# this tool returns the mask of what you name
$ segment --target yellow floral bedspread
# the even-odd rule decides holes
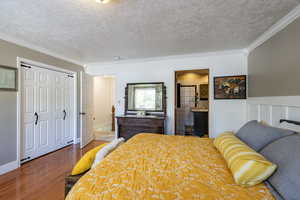
[[[78,181],[69,194],[66,199],[69,200],[152,200],[191,200],[195,199],[212,200],[274,200],[264,183],[250,188],[244,188],[235,184],[230,172],[225,163],[221,155],[213,145],[212,139],[202,139],[195,137],[172,136],[153,134],[139,134],[122,145],[103,160],[95,169],[91,170]]]

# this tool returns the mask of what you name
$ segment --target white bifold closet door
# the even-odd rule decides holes
[[[67,74],[33,66],[26,68],[22,67],[22,83],[21,94],[22,98],[21,109],[21,162],[25,162],[63,147],[73,142],[74,124],[74,81],[72,77]]]
[[[54,123],[55,129],[54,128],[55,136],[55,144],[58,149],[73,142],[72,137],[73,139],[74,127],[74,114],[73,110],[74,106],[74,93],[73,82],[72,78],[65,74],[57,72],[54,72],[55,82],[55,94],[54,107],[55,125]]]

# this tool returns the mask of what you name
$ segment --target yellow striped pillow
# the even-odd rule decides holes
[[[229,168],[233,175],[235,182],[240,185],[245,186],[252,186],[260,183],[267,179],[276,169],[278,167],[274,164],[268,161],[260,154],[256,152],[240,140],[231,132],[226,132],[217,137],[214,141],[214,145],[220,152],[225,159]]]

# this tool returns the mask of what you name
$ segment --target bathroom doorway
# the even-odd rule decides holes
[[[93,120],[94,136],[95,140],[108,141],[112,141],[115,137],[115,99],[116,99],[115,95],[116,91],[115,90],[116,80],[115,76],[106,75],[104,76],[98,76],[94,77],[93,87],[94,89],[93,93],[94,95],[94,99]]]
[[[192,135],[202,137],[208,137],[209,123],[208,117],[209,111],[209,69],[202,69],[196,70],[175,71],[175,131],[176,135]]]

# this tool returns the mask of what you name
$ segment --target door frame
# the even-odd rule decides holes
[[[208,72],[208,84],[209,88],[208,95],[209,106],[208,111],[208,134],[209,138],[211,136],[212,124],[213,120],[212,118],[213,98],[212,99],[211,96],[212,87],[213,83],[211,83],[211,80],[213,80],[212,75],[212,69],[209,67],[206,68],[190,69],[175,70],[174,73],[174,112],[173,114],[174,118],[173,131],[174,129],[174,135],[176,135],[177,127],[176,119],[177,97],[177,73],[182,72],[191,72],[196,71],[207,70]]]
[[[77,117],[78,119],[77,110],[77,93],[78,89],[77,82],[77,72],[75,71],[65,69],[51,65],[46,64],[35,61],[20,57],[17,57],[17,67],[18,73],[17,80],[18,78],[17,84],[18,82],[17,101],[17,157],[18,169],[21,165],[21,160],[20,162],[21,154],[21,127],[22,107],[22,90],[21,92],[22,85],[21,64],[21,62],[23,62],[34,65],[38,67],[44,68],[50,70],[62,72],[70,74],[74,76],[74,100],[73,98],[74,104],[73,112],[74,118],[74,125],[73,140],[73,144],[77,144],[78,140],[77,139],[77,132],[78,128],[77,124],[78,122]]]

